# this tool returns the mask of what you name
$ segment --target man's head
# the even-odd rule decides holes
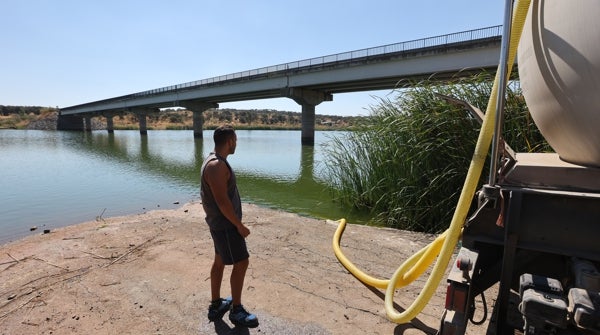
[[[234,128],[230,125],[222,125],[215,129],[213,135],[213,139],[215,144],[215,148],[226,149],[228,154],[232,154],[235,152],[237,141],[237,137],[235,133]]]

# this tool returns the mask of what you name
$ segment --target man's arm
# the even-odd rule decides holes
[[[227,182],[230,177],[230,172],[225,163],[219,160],[215,160],[208,163],[204,171],[204,176],[205,180],[209,185],[216,203],[218,206],[221,212],[231,223],[235,225],[238,231],[243,237],[247,237],[250,233],[250,231],[241,221],[236,214],[232,203],[227,194]]]

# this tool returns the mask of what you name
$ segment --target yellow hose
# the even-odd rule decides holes
[[[428,258],[437,256],[444,240],[447,235],[448,230],[438,236],[436,239],[427,246],[423,248],[413,255],[402,264],[401,268],[404,269],[409,268],[411,269],[401,272],[405,275],[395,284],[396,288],[405,286],[409,284],[425,272],[431,263],[426,261]],[[387,279],[379,279],[369,276],[354,265],[341,251],[340,242],[341,238],[346,226],[346,219],[341,219],[334,235],[333,242],[334,253],[342,265],[358,279],[367,285],[381,289],[387,289],[389,282]],[[435,253],[434,256],[430,254]]]
[[[371,277],[360,270],[343,255],[339,246],[341,237],[346,225],[346,220],[342,219],[334,235],[333,242],[334,253],[343,266],[362,282],[369,285],[386,290],[385,301],[385,309],[389,319],[397,323],[408,323],[421,312],[435,292],[444,274],[460,235],[483,168],[493,134],[500,72],[497,71],[490,98],[487,106],[486,113],[466,178],[449,228],[430,244],[405,261],[396,271],[389,281]],[[398,313],[393,306],[393,295],[396,288],[404,286],[411,282],[419,276],[426,270],[436,257],[438,258],[428,279],[419,295],[404,312]],[[512,20],[507,78],[509,78],[516,54],[518,44],[531,0],[518,0],[516,6]]]

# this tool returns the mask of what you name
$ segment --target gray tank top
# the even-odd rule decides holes
[[[215,153],[211,152],[204,162],[201,168],[201,195],[202,203],[206,216],[206,221],[211,230],[218,230],[235,229],[235,227],[221,212],[215,200],[210,185],[204,180],[204,169],[208,163],[214,160],[219,160],[224,161],[230,172],[230,177],[227,183],[227,194],[233,205],[234,210],[238,218],[242,219],[242,209],[241,202],[234,172],[227,160],[219,156]]]

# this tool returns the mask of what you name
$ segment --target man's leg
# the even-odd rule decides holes
[[[254,315],[245,310],[241,303],[241,297],[245,274],[249,264],[248,257],[244,260],[234,263],[230,281],[232,289],[232,307],[229,316],[230,321],[236,326],[247,327],[253,328],[258,326],[259,324],[258,318]]]
[[[234,306],[241,305],[241,298],[243,287],[245,275],[247,269],[249,264],[249,260],[247,257],[246,259],[233,264],[233,267],[230,279],[230,282],[232,294],[232,305]]]
[[[211,270],[210,281],[211,279],[211,292],[212,302],[220,298],[221,298],[220,292],[222,279],[223,279],[223,275],[225,266],[219,254],[215,254],[215,256]]]
[[[221,257],[217,254],[215,254],[214,262],[211,268],[211,292],[212,300],[209,306],[208,311],[208,317],[209,321],[215,321],[221,319],[225,313],[229,311],[231,306],[231,298],[224,299],[220,297],[220,290],[225,266]]]

